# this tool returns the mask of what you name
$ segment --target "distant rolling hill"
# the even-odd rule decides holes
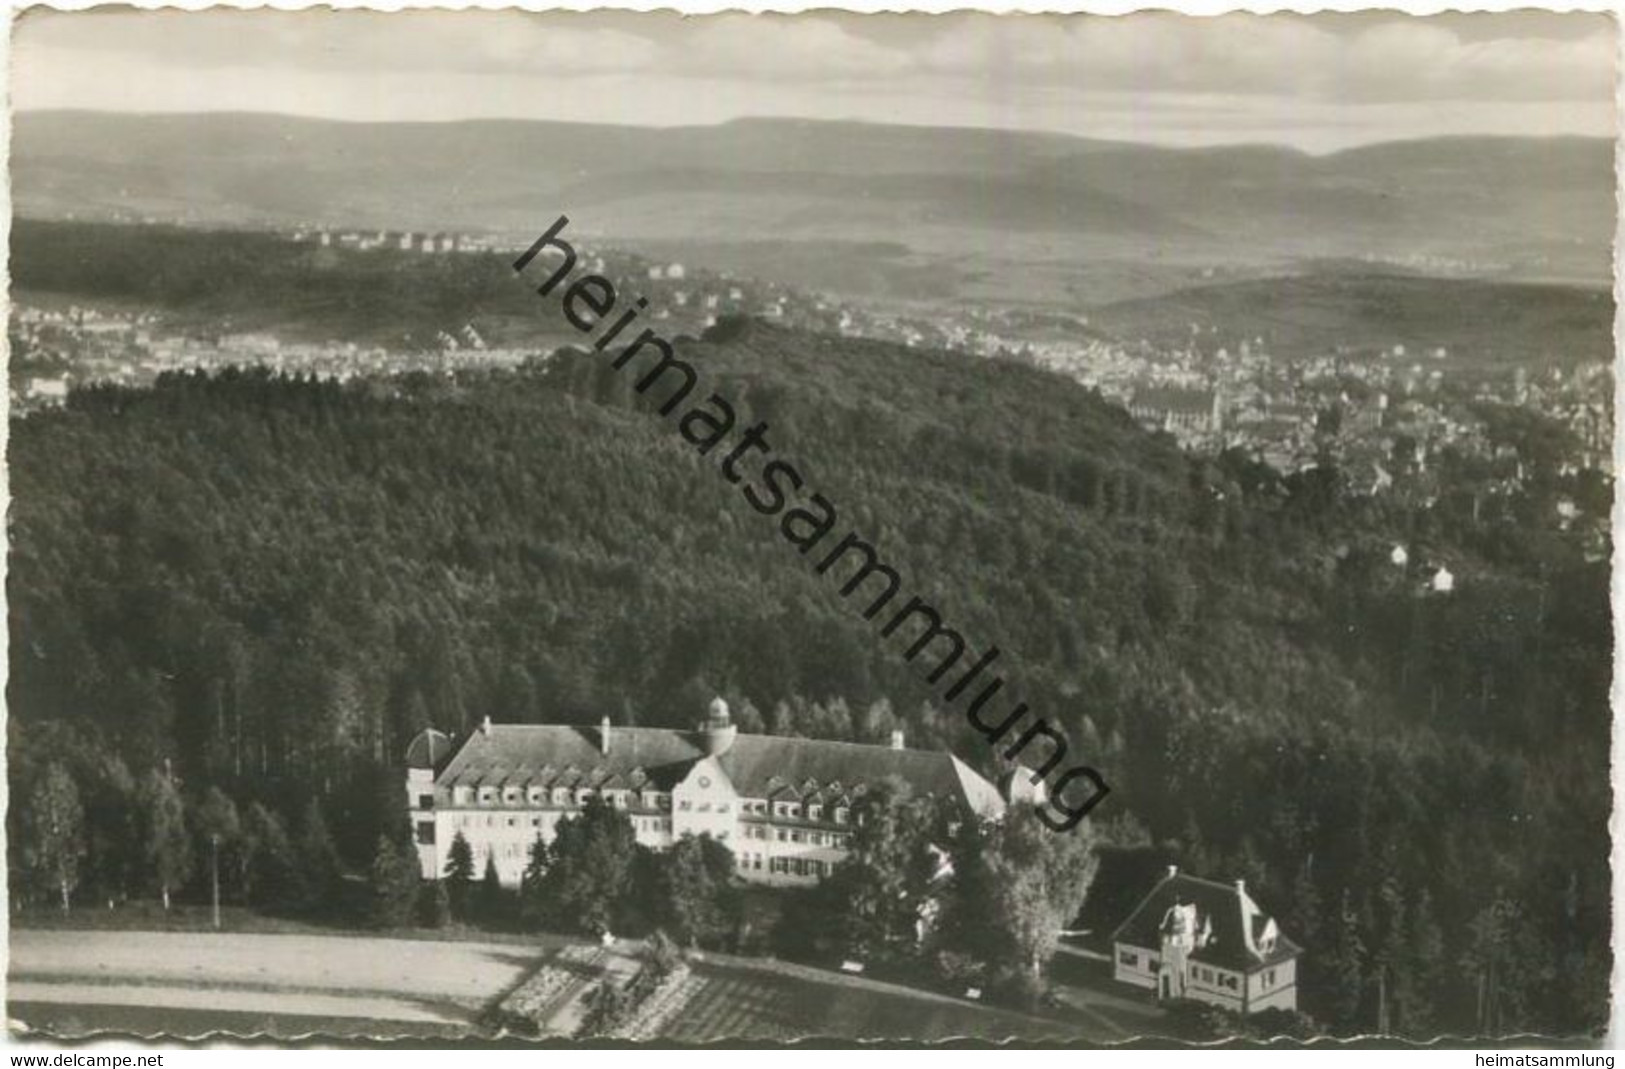
[[[1611,144],[1602,139],[1444,139],[1372,146],[1320,157],[1269,145],[1183,150],[1024,132],[759,119],[703,127],[651,128],[544,122],[346,123],[262,114],[119,115],[83,112],[22,112],[15,117],[12,182],[17,211],[26,217],[159,220],[218,225],[324,225],[529,231],[563,210],[582,230],[620,238],[697,242],[783,240],[895,241],[926,257],[968,256],[988,265],[1125,261],[1237,264],[1347,255],[1420,262],[1456,274],[1607,280],[1614,204]]]
[[[1418,357],[1443,348],[1449,358],[1480,366],[1605,361],[1611,359],[1614,302],[1607,288],[1449,279],[1328,269],[1288,278],[1271,278],[1188,288],[1158,297],[1114,302],[1091,310],[1090,326],[1126,341],[1147,340],[1161,347],[1185,346],[1194,337],[1209,351],[1223,345],[1233,349],[1243,339],[1261,339],[1275,355],[1299,357],[1341,353],[1360,356],[1404,346],[1406,354]]]

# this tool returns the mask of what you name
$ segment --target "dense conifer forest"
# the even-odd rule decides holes
[[[1300,1006],[1340,1030],[1374,1030],[1380,1006],[1397,1031],[1578,1030],[1601,1026],[1607,998],[1610,626],[1607,567],[1551,522],[1558,494],[1608,496],[1537,449],[1522,491],[1497,497],[1469,460],[1446,458],[1439,492],[1362,497],[1331,467],[1283,477],[1237,456],[1193,459],[1078,385],[1036,369],[728,321],[683,349],[715,391],[772,426],[774,443],[963,633],[1001,646],[1010,683],[1114,788],[1093,819],[1107,840],[1159,850],[1193,871],[1247,882],[1305,951]],[[152,858],[116,858],[132,800],[167,761],[189,798],[217,788],[292,823],[317,798],[345,866],[360,871],[396,820],[405,742],[426,724],[461,734],[481,719],[690,725],[720,692],[746,729],[878,742],[900,725],[914,747],[948,747],[992,776],[1000,771],[987,744],[956,715],[932,705],[918,669],[730,487],[603,359],[567,352],[517,371],[330,384],[249,371],[163,378],[149,391],[94,387],[12,425],[10,736],[13,799],[53,793],[45,771],[61,765],[80,782],[88,834],[111,844],[81,881],[110,897],[152,881]],[[1447,595],[1426,591],[1429,564],[1447,561],[1458,582]],[[25,897],[57,894],[12,855]]]

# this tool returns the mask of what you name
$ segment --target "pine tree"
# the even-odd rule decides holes
[[[1435,1027],[1435,1014],[1444,974],[1443,964],[1445,955],[1443,934],[1435,918],[1430,894],[1424,889],[1408,913],[1404,955],[1401,966],[1404,974],[1403,997],[1398,1009],[1400,1026],[1407,1036],[1419,1039],[1432,1038]]]
[[[1391,874],[1378,881],[1375,899],[1375,922],[1373,928],[1371,962],[1376,988],[1377,1005],[1375,1027],[1380,1034],[1395,1034],[1403,1024],[1401,1016],[1396,1010],[1396,1004],[1404,1002],[1405,970],[1408,938],[1406,908],[1402,889],[1397,878]]]
[[[452,914],[450,900],[444,880],[423,880],[420,885],[418,906],[420,922],[426,927],[433,929],[442,929],[450,922]]]
[[[342,889],[342,866],[318,800],[313,797],[306,808],[297,851],[301,874],[303,905],[307,908],[332,909]]]
[[[547,912],[545,878],[548,866],[549,852],[547,843],[539,833],[529,848],[526,866],[521,877],[519,911],[521,920],[527,927],[536,928],[545,923]]]
[[[609,931],[618,913],[633,890],[633,866],[638,853],[635,832],[627,815],[596,796],[590,799],[578,815],[558,822],[548,853],[548,865],[537,892],[545,903],[548,922],[594,935]]]
[[[485,869],[478,888],[478,906],[477,911],[480,919],[486,924],[499,924],[506,919],[508,896],[501,883],[496,862],[494,849],[487,852]]]
[[[1289,915],[1293,918],[1292,931],[1293,937],[1307,946],[1317,946],[1320,942],[1322,923],[1319,892],[1314,880],[1310,864],[1306,863],[1297,873],[1288,899],[1291,911]]]
[[[1270,877],[1270,873],[1251,836],[1243,836],[1239,847],[1224,870],[1231,874],[1231,878],[1242,878],[1254,894],[1268,895],[1273,885]]]
[[[765,719],[759,708],[748,699],[742,699],[730,703],[732,721],[741,733],[760,734],[766,731]]]
[[[1338,910],[1330,924],[1329,940],[1318,968],[1326,977],[1327,1003],[1334,1027],[1340,1031],[1360,1031],[1363,1026],[1360,1015],[1365,992],[1366,950],[1356,914],[1345,889]]]
[[[84,813],[85,853],[81,867],[81,883],[110,902],[127,898],[135,885],[145,882],[141,828],[140,784],[118,755],[104,754],[99,756],[83,787],[81,797]]]
[[[448,851],[447,862],[442,875],[447,887],[453,917],[459,920],[468,920],[469,889],[475,877],[475,871],[472,848],[460,829],[455,834]]]
[[[1509,985],[1509,973],[1516,971],[1516,958],[1512,950],[1512,930],[1517,921],[1516,908],[1508,899],[1498,896],[1491,904],[1480,910],[1469,924],[1470,943],[1463,961],[1466,972],[1475,980],[1475,1031],[1481,1034],[1501,1034],[1504,1030],[1505,990]]]
[[[889,700],[883,697],[868,705],[857,718],[850,736],[839,736],[854,738],[863,742],[884,745],[888,743],[892,732],[900,725]]]
[[[373,924],[381,928],[401,927],[410,923],[418,899],[419,865],[413,849],[394,840],[386,835],[379,835],[369,875],[370,917]]]
[[[1183,869],[1197,875],[1212,875],[1216,868],[1211,851],[1207,847],[1194,811],[1188,811],[1184,828],[1180,838],[1181,850],[1180,854]]]
[[[795,714],[787,700],[781,698],[773,707],[768,716],[768,733],[783,737],[798,735],[798,726]]]
[[[294,849],[282,821],[260,802],[252,804],[243,823],[246,848],[242,857],[242,886],[245,897],[256,906],[285,908],[297,904],[299,879]]]

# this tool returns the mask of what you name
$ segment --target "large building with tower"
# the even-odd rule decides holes
[[[419,735],[409,747],[406,791],[423,877],[440,877],[453,839],[460,832],[472,847],[477,872],[493,857],[502,883],[516,887],[535,839],[551,840],[558,822],[577,813],[590,798],[599,797],[626,813],[641,844],[662,850],[687,834],[708,834],[731,848],[742,878],[766,884],[806,885],[829,873],[847,852],[858,804],[865,794],[895,776],[918,793],[955,799],[969,815],[990,819],[1003,815],[1005,800],[996,786],[949,753],[906,749],[901,731],[885,746],[741,733],[731,722],[726,704],[717,698],[694,731],[612,725],[607,717],[598,726],[484,723],[460,742],[432,729]]]

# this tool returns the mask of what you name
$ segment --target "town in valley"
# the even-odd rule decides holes
[[[1610,1019],[1613,436],[1613,22],[1590,14],[1265,16],[1074,18],[808,14],[780,19],[468,11],[381,14],[399,48],[377,49],[357,14],[159,11],[35,12],[17,22],[9,341],[8,1012],[15,1035],[53,1043],[107,1037],[784,1044],[804,1040],[1077,1044],[1596,1042]],[[544,251],[635,309],[646,347],[548,289]],[[550,113],[508,114],[536,94],[530,53],[618,57],[548,82]],[[722,437],[751,425],[774,509],[741,491]],[[1101,796],[1061,828],[1056,768],[1088,772]],[[1363,66],[1419,32],[1441,61],[1425,78],[1406,61]],[[603,77],[645,93],[637,121],[604,113]],[[479,57],[503,100],[474,98],[449,53]],[[242,87],[218,81],[248,33],[266,46]],[[1125,50],[1183,65],[1071,62]],[[171,78],[83,79],[106,62]],[[1294,64],[1224,65],[1264,49],[1305,58]],[[810,552],[838,520],[849,534],[830,555]],[[568,215],[569,251],[536,237]],[[399,76],[444,93],[387,93]]]

